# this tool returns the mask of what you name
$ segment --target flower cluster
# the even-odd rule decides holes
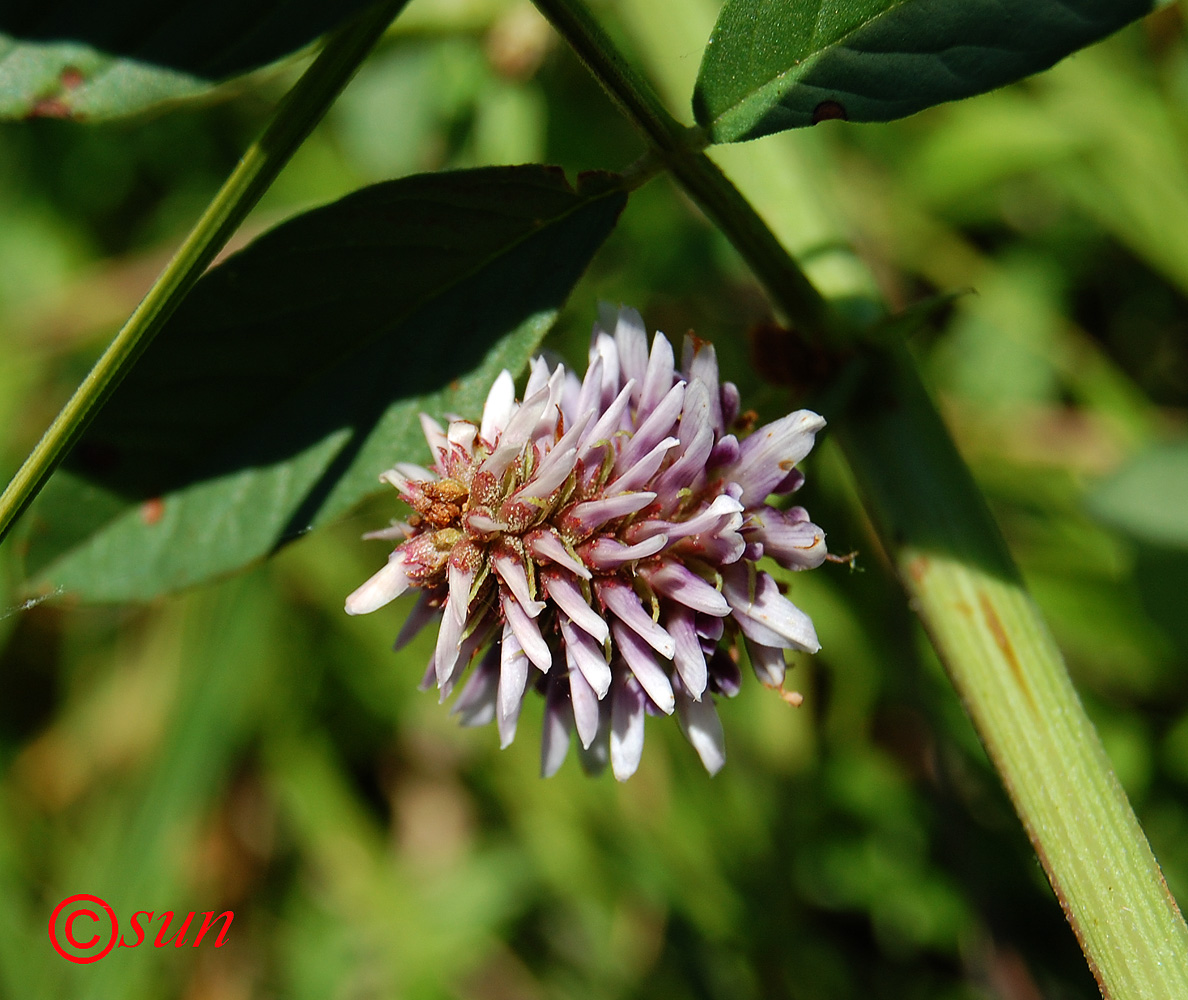
[[[637,311],[606,311],[594,331],[585,379],[535,358],[522,402],[516,402],[512,377],[505,370],[492,385],[479,424],[454,418],[445,429],[427,415],[420,418],[435,461],[433,470],[401,463],[382,475],[414,510],[408,520],[367,536],[401,541],[383,568],[346,599],[347,613],[368,614],[413,587],[421,596],[397,642],[397,649],[433,618],[439,619],[437,642],[425,679],[447,698],[477,657],[452,709],[469,726],[496,720],[503,747],[512,742],[526,690],[535,686],[546,698],[541,771],[549,776],[562,764],[575,728],[588,768],[610,764],[619,781],[635,772],[642,752],[645,714],[677,714],[682,730],[712,774],[725,762],[723,734],[712,695],[735,695],[741,680],[736,658],[721,643],[742,636],[755,672],[765,685],[782,687],[787,649],[815,652],[819,646],[811,620],[782,595],[774,579],[755,565],[764,556],[791,570],[815,567],[827,556],[823,533],[799,506],[784,510],[766,504],[769,495],[793,492],[804,480],[795,465],[807,455],[824,420],[809,410],[794,412],[739,439],[731,431],[740,413],[737,388],[720,380],[713,346],[690,335],[678,370],[669,340],[657,332],[650,349]]]

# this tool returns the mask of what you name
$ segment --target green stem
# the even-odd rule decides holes
[[[0,497],[0,542],[39,492],[94,416],[332,103],[407,0],[384,0],[329,36],[315,61],[286,95],[262,136],[248,149],[163,272],[37,444]]]
[[[1105,998],[1188,997],[1188,931],[1140,826],[1067,674],[1062,655],[1022,582],[978,490],[923,387],[908,352],[901,346],[863,360],[864,373],[855,395],[861,402],[839,420],[839,438],[881,536],[893,557],[909,595],[1008,792]]]
[[[854,364],[859,387],[847,412],[838,421],[840,439],[881,538],[1009,794],[1105,997],[1121,1000],[1188,997],[1188,930],[1071,682],[1058,649],[1023,584],[984,501],[924,389],[907,349],[869,347]],[[540,7],[670,166],[678,180],[728,236],[800,332],[826,342],[845,336],[846,328],[748,202],[716,168],[702,166],[703,154],[673,142],[672,121],[648,86],[629,70],[580,0],[536,0]],[[667,131],[658,140],[653,134],[662,124]]]
[[[755,270],[786,314],[810,339],[838,343],[849,339],[845,326],[805,275],[790,259],[774,235],[720,170],[702,151],[707,142],[702,130],[684,127],[671,115],[645,79],[622,57],[609,37],[580,0],[535,0],[536,5],[566,40],[623,113],[643,135],[657,155],[713,221],[719,225]]]

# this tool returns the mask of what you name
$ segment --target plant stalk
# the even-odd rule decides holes
[[[669,112],[648,82],[629,64],[581,0],[534,0],[537,7],[561,34],[618,107],[643,136],[660,159],[712,220],[724,230],[783,308],[809,338],[839,345],[849,339],[849,332],[820,293],[798,267],[782,266],[787,254],[774,235],[715,164],[702,152],[707,142],[701,129],[683,127]]]

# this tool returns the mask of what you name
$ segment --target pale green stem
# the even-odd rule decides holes
[[[0,496],[0,541],[36,496],[97,412],[338,95],[407,0],[384,0],[329,36],[318,56],[283,100],[261,138],[248,149],[163,272],[42,437]]]
[[[841,443],[881,536],[894,559],[908,593],[1009,794],[1105,997],[1121,1000],[1188,997],[1188,930],[1131,808],[1067,674],[1062,655],[1020,579],[978,491],[925,392],[906,349],[899,347],[871,356],[855,393],[856,402],[838,423]]]
[[[923,387],[906,347],[868,347],[846,374],[855,382],[848,411],[833,422],[880,536],[1016,808],[1104,996],[1117,1000],[1158,1000],[1188,996],[1188,931],[1143,833],[1072,686],[1059,651],[1022,582],[987,507]],[[818,293],[751,206],[716,168],[706,170],[701,153],[675,140],[680,129],[649,88],[614,51],[613,45],[579,0],[535,0],[616,101],[655,146],[676,177],[731,240],[800,333],[827,344],[846,338],[846,322]]]

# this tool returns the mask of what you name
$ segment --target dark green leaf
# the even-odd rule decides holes
[[[0,5],[0,118],[59,117],[93,120],[133,113],[160,101],[189,97],[206,91],[217,82],[267,64],[302,47],[368,5],[369,0],[341,0],[333,4],[310,0],[185,0],[164,4],[147,4],[140,0],[44,2],[37,0],[1,0]]]
[[[727,0],[707,46],[694,95],[694,113],[715,142],[739,141],[840,116],[852,121],[885,121],[911,114],[931,105],[987,91],[1046,68],[1068,54],[1107,35],[1152,9],[1152,0],[760,0]]]
[[[1089,509],[1101,519],[1137,538],[1160,545],[1188,548],[1188,442],[1157,447],[1138,456],[1111,477],[1099,485],[1089,498]]]
[[[575,192],[556,168],[525,166],[419,176],[373,186],[282,225],[204,276],[124,382],[31,511],[27,567],[40,587],[60,587],[91,600],[141,599],[233,570],[339,514],[379,487],[376,476],[396,460],[423,461],[429,456],[416,418],[419,412],[477,414],[490,383],[503,367],[517,372],[537,346],[556,311],[617,219],[626,197],[611,175],[586,175]]]

